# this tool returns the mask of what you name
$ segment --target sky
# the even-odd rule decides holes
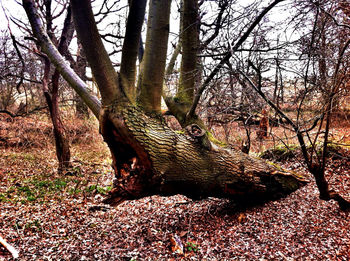
[[[4,11],[4,9],[8,17],[11,15],[17,17],[25,17],[25,13],[22,7],[17,4],[15,0],[0,0],[0,30],[6,30],[8,25]],[[12,25],[11,28],[11,29],[14,33],[17,31],[16,27]]]
[[[21,0],[0,0],[0,30],[4,30],[7,29],[7,24],[6,17],[4,13],[4,8],[8,17],[13,16],[19,18],[25,19],[27,20],[24,9],[16,2],[21,2]],[[171,31],[175,33],[176,32],[178,32],[178,22],[174,20],[178,18],[178,16],[174,15],[175,12],[177,8],[173,3],[173,9],[171,19],[173,19],[173,21],[171,21]],[[247,5],[254,0],[238,0],[238,3],[243,5]],[[18,32],[15,25],[11,25],[11,29],[14,33]],[[280,15],[277,12],[274,16],[277,20]],[[271,1],[266,0],[266,4]],[[177,1],[173,1],[174,4]]]
[[[7,30],[7,24],[6,17],[4,11],[4,9],[8,17],[12,16],[27,21],[27,17],[26,17],[24,9],[15,1],[21,2],[21,0],[0,0],[0,30]],[[173,2],[170,25],[171,34],[169,36],[169,56],[173,47],[172,42],[175,44],[177,41],[177,35],[179,30],[179,26],[177,8],[176,4],[178,1],[173,0]],[[272,20],[275,22],[281,20],[285,15],[277,5],[272,12],[270,18]],[[10,27],[12,32],[15,36],[20,37],[22,33],[19,30],[15,24],[11,23]],[[239,4],[244,6],[248,4],[254,0],[237,0]],[[266,0],[263,6],[266,6],[270,1]],[[107,45],[106,47],[109,51],[111,47]],[[96,0],[96,4],[102,0]],[[126,16],[126,9],[123,10]],[[73,41],[72,46],[74,50],[74,43]],[[128,2],[125,0],[125,6]],[[62,20],[64,19],[64,15],[62,15]],[[116,57],[117,60],[120,60],[120,58]],[[210,1],[208,3],[210,6]],[[143,40],[145,37],[143,35]],[[108,24],[108,21],[105,22]],[[210,8],[209,11],[206,12],[210,12]]]

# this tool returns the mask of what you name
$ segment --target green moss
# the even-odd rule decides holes
[[[293,176],[298,179],[303,180],[301,181],[306,181],[304,175],[303,177],[300,173],[299,175],[298,173],[288,169],[289,170],[285,169],[284,169],[279,165],[275,163],[270,161],[266,161],[266,163],[272,166],[278,171],[284,173],[286,173],[285,177],[289,177],[293,180],[296,180],[292,177]],[[287,174],[291,174],[289,175]],[[291,175],[292,175],[291,177],[290,175]]]
[[[346,146],[342,146],[337,144],[329,143],[327,147],[327,157],[330,157],[334,159],[340,159],[344,157],[345,154],[346,156],[348,152],[348,148]],[[323,152],[323,145],[321,145],[317,147],[317,155],[321,156]]]
[[[294,158],[296,154],[296,150],[299,148],[297,146],[293,145],[287,147],[283,145],[282,145],[274,147],[274,148],[263,151],[259,156],[260,156],[260,158],[279,161],[283,161]]]
[[[270,161],[266,161],[266,163],[272,166],[278,170],[284,172],[286,171],[279,165],[275,163]]]
[[[184,130],[175,130],[175,133],[182,135],[186,133],[185,132]]]
[[[217,145],[221,147],[226,147],[227,145],[227,144],[215,138],[211,132],[207,131],[206,134],[209,140],[216,145]]]

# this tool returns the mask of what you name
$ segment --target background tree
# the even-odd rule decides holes
[[[61,104],[70,105],[75,99],[77,116],[83,118],[87,117],[88,113],[86,105],[82,103],[81,99],[74,96],[70,90],[65,87],[65,83],[60,79],[60,75],[58,71],[54,69],[46,55],[42,53],[26,23],[20,19],[11,16],[11,20],[25,35],[24,40],[17,41],[19,47],[22,53],[26,54],[26,59],[22,59],[23,63],[24,71],[19,79],[23,79],[25,84],[22,86],[29,86],[27,82],[33,82],[42,83],[41,87],[44,98],[48,108],[53,127],[59,171],[70,166],[70,147],[68,137],[63,123],[64,121],[58,105]],[[69,46],[74,36],[74,27],[71,12],[67,1],[59,2],[58,1],[38,1],[37,3],[41,18],[46,27],[47,33],[50,37],[61,53],[82,79],[87,80],[86,72],[87,62],[80,44],[78,45],[76,58],[71,54],[72,50]],[[25,92],[27,97],[38,97],[38,94],[32,92],[30,96]],[[31,77],[24,77],[34,68],[37,72],[30,73]],[[56,24],[60,23],[65,14],[65,18],[61,28]],[[27,53],[32,56],[32,60],[27,57]],[[32,84],[30,90],[36,90]],[[41,73],[38,68],[43,68]],[[17,53],[21,52],[18,49]]]
[[[0,41],[1,45],[0,62],[1,66],[0,73],[0,108],[1,112],[6,113],[13,117],[22,115],[42,109],[44,106],[40,102],[36,94],[37,86],[41,84],[38,78],[39,73],[37,68],[33,62],[36,58],[30,53],[21,52],[21,44],[9,30],[1,32],[1,39]],[[17,50],[15,47],[17,44]]]
[[[302,31],[300,39],[297,41],[299,49],[291,48],[293,55],[289,54],[282,60],[275,57],[276,65],[276,70],[287,74],[298,74],[295,79],[300,83],[293,85],[299,94],[295,101],[296,114],[292,116],[281,110],[280,105],[284,102],[283,98],[279,103],[275,96],[268,92],[273,89],[267,87],[268,81],[263,81],[263,72],[259,64],[264,63],[261,59],[253,61],[249,58],[246,65],[254,77],[250,77],[241,68],[235,68],[250,85],[279,115],[294,131],[298,140],[306,166],[315,179],[320,194],[320,198],[324,200],[336,200],[339,204],[340,208],[344,210],[349,209],[350,203],[338,193],[330,188],[325,176],[330,142],[330,125],[333,118],[335,109],[347,82],[348,72],[348,50],[350,39],[343,32],[350,29],[341,23],[347,15],[339,9],[337,4],[326,1],[316,4],[306,0],[301,7],[298,1],[299,12],[293,17],[295,24],[293,29]],[[305,35],[305,28],[299,28],[299,22],[310,23],[309,32]],[[288,81],[288,76],[284,77],[278,77],[284,82],[280,85],[286,88]],[[295,62],[292,55],[301,57]],[[312,17],[305,17],[305,9],[309,10],[306,16]],[[315,98],[319,99],[319,103],[315,104]],[[322,141],[321,149],[318,145]],[[291,67],[297,64],[295,68]]]

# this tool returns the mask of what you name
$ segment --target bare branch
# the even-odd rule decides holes
[[[60,54],[57,49],[51,41],[49,37],[44,30],[41,22],[37,13],[36,8],[32,0],[23,0],[23,7],[24,7],[32,27],[33,32],[41,46],[44,53],[46,53],[52,62],[60,72],[63,77],[80,96],[92,111],[96,117],[98,117],[101,106],[100,102],[95,96],[91,95],[88,91],[87,85],[83,82]]]
[[[223,66],[225,64],[228,62],[234,52],[238,51],[237,50],[243,43],[248,37],[254,29],[260,22],[267,13],[275,6],[279,3],[284,1],[286,0],[276,0],[273,2],[265,8],[263,10],[256,18],[239,40],[234,44],[232,44],[233,48],[228,52],[226,54],[219,63],[220,64],[217,64],[213,70],[206,79],[202,85],[199,89],[194,98],[191,108],[188,113],[187,116],[189,118],[193,117],[201,96],[203,92],[207,87],[212,80]]]
[[[87,60],[88,61],[102,96],[102,101],[104,105],[109,105],[117,100],[125,99],[125,96],[122,89],[120,89],[118,76],[115,70],[107,52],[103,44],[95,22],[90,0],[71,0],[71,6],[76,30],[80,41],[84,49]]]

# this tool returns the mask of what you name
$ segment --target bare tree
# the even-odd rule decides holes
[[[194,100],[190,108],[180,112],[185,114],[184,129],[183,133],[177,133],[167,127],[160,114],[169,29],[170,1],[150,0],[145,49],[141,67],[141,73],[138,84],[134,84],[134,75],[146,2],[145,0],[131,1],[125,34],[120,72],[116,72],[98,32],[89,0],[80,1],[72,0],[71,5],[76,29],[102,97],[102,108],[91,95],[86,94],[86,86],[64,61],[43,29],[37,14],[35,4],[30,0],[23,0],[24,5],[34,33],[43,50],[63,76],[81,96],[95,114],[99,115],[101,132],[111,151],[116,178],[109,202],[118,203],[125,199],[132,199],[154,194],[169,195],[179,193],[196,198],[211,196],[225,197],[244,200],[250,198],[256,201],[266,198],[274,198],[288,194],[306,183],[305,179],[297,174],[280,169],[235,150],[218,146],[210,140],[210,136],[202,126],[195,113],[196,108],[201,95],[211,80],[231,56],[232,52],[226,53],[223,59],[203,83],[195,95],[193,83],[185,89]],[[182,43],[183,54],[181,72],[183,80],[188,72],[196,69],[196,62],[187,63],[187,57],[197,57],[191,48],[185,49],[184,44],[192,44],[187,39],[196,39],[198,6],[195,0],[185,0],[184,5],[184,14],[183,25],[189,25],[186,31],[191,32],[193,38],[184,36]],[[261,11],[234,46],[233,51],[237,50],[268,11],[282,1],[276,0]],[[135,86],[140,86],[140,95],[136,93]]]
[[[343,30],[349,32],[349,28],[345,25],[341,26],[337,21],[343,17],[346,17],[346,13],[342,11],[340,12],[337,6],[331,1],[323,1],[317,4],[307,1],[301,6],[302,10],[295,19],[297,27],[299,21],[307,22],[310,21],[312,25],[309,34],[302,34],[299,41],[301,53],[299,55],[302,59],[297,60],[302,69],[299,73],[302,77],[299,85],[303,88],[300,96],[296,97],[297,105],[295,119],[287,115],[280,107],[277,101],[270,98],[268,93],[263,91],[262,74],[261,70],[250,60],[248,60],[248,65],[259,80],[255,80],[244,72],[239,70],[241,74],[250,85],[265,101],[269,105],[279,114],[292,129],[295,133],[301,149],[305,164],[310,172],[314,177],[320,193],[320,198],[324,200],[333,200],[337,201],[341,209],[346,210],[350,209],[350,202],[348,201],[338,193],[330,188],[325,175],[328,159],[328,150],[330,142],[330,127],[336,105],[342,90],[347,82],[350,38],[345,34]],[[305,117],[303,112],[310,108],[318,113],[310,120],[310,114]],[[280,71],[282,60],[276,62],[276,68]],[[321,153],[318,153],[318,145],[322,141],[322,146]],[[308,14],[312,18],[303,16],[307,8],[309,10]],[[305,31],[305,28],[296,27],[296,30]],[[285,66],[283,70],[287,70],[286,68],[288,64],[285,61]],[[315,98],[319,98],[318,103],[315,103]],[[293,68],[288,70],[293,73]],[[284,85],[289,81],[284,80]],[[314,134],[310,133],[315,130]],[[338,37],[340,33],[342,37]],[[299,52],[295,50],[296,54]]]

